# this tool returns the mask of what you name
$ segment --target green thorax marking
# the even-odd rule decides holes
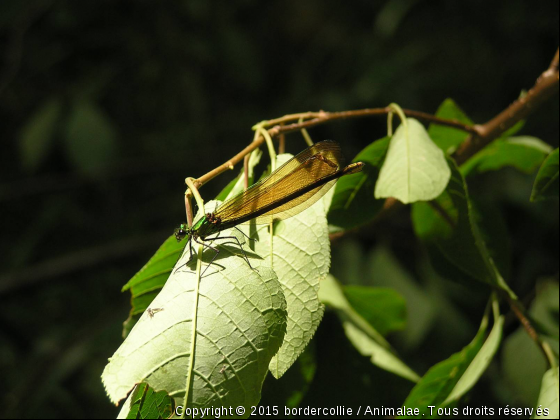
[[[210,235],[220,232],[223,228],[221,226],[221,220],[219,217],[215,217],[213,213],[208,213],[199,220],[199,221],[195,223],[191,230],[193,234],[203,239]]]

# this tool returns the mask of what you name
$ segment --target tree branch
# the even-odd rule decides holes
[[[537,80],[535,84],[524,97],[520,98],[499,114],[486,123],[481,125],[470,126],[455,120],[443,119],[423,112],[411,110],[403,110],[405,115],[429,122],[456,128],[470,133],[470,137],[462,144],[453,156],[459,165],[463,163],[519,121],[525,118],[558,91],[558,49],[549,67]],[[390,111],[389,107],[336,112],[310,112],[287,115],[276,119],[269,120],[263,123],[264,127],[269,127],[268,132],[272,138],[320,125],[329,122],[341,120],[377,116],[386,116]],[[256,140],[223,164],[195,180],[195,184],[198,188],[222,173],[230,170],[246,156],[265,142],[263,136],[258,136]],[[384,211],[393,206],[400,206],[396,200],[387,200]],[[302,122],[292,122],[302,120]]]
[[[316,113],[311,112],[287,115],[280,118],[267,121],[264,124],[265,127],[272,127],[267,130],[270,136],[273,138],[330,122],[334,121],[375,116],[385,116],[392,111],[388,108],[376,108],[372,109],[367,109],[337,112],[327,112],[323,111]],[[237,154],[223,164],[195,180],[195,185],[199,188],[209,181],[222,173],[232,169],[238,163],[242,161],[244,157],[263,144],[265,140],[263,136],[258,136],[258,138]],[[449,120],[440,118],[423,112],[411,110],[403,110],[408,117],[412,117],[437,124],[456,128],[471,134],[475,134],[478,132],[473,127],[462,123],[456,120]],[[284,123],[300,119],[304,119],[305,121],[283,125]]]
[[[534,328],[529,318],[526,314],[526,311],[521,302],[514,300],[506,293],[501,293],[501,294],[509,304],[510,308],[517,318],[529,336],[535,343],[544,355],[545,358],[548,362],[550,367],[553,367],[555,363],[554,355],[551,354],[550,349],[543,341],[540,336]]]

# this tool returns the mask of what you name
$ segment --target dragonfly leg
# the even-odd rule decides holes
[[[220,237],[219,239],[223,240],[224,239],[232,239],[236,241],[243,254],[244,259],[245,259],[249,266],[252,270],[255,270],[250,263],[250,262],[246,253],[241,243],[237,237],[235,236],[227,236],[225,237]],[[233,242],[223,242],[226,243],[232,243],[233,245]],[[217,238],[213,238],[213,240],[215,239]]]
[[[257,241],[258,243],[258,240],[256,238],[254,239],[249,236],[242,231],[242,230],[235,226],[233,227],[237,230],[243,235],[250,241]]]
[[[184,266],[186,266],[190,260],[192,260],[193,253],[192,252],[192,242],[190,238],[189,237],[188,242],[183,249],[178,259],[175,264],[180,261],[183,256],[184,256],[186,247],[189,247],[189,251],[190,253],[189,259],[185,263],[178,267],[173,271],[173,274],[178,270]]]
[[[211,260],[208,264],[207,266],[202,273],[201,276],[202,277],[206,271],[214,261],[217,257],[219,253],[220,252],[218,248],[207,244],[208,243],[204,243],[204,241],[211,241],[211,239],[202,239],[202,237],[200,242],[197,238],[194,238],[195,242],[208,248],[212,249],[215,253]]]

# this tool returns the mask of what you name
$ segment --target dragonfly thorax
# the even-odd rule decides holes
[[[198,237],[203,239],[210,235],[221,231],[221,218],[213,213],[208,213],[198,221],[193,227],[189,227],[187,224],[183,223],[177,228],[176,228],[174,233],[177,240],[179,242],[187,236]]]
[[[207,213],[202,219],[193,226],[193,234],[203,239],[212,234],[217,233],[222,230],[221,225],[222,222],[221,217],[215,215],[215,213]]]

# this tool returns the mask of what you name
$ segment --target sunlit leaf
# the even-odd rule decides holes
[[[451,172],[441,149],[436,146],[421,123],[414,119],[406,119],[407,124],[403,123],[398,127],[391,140],[386,158],[379,174],[375,189],[375,198],[386,198],[393,197],[406,204],[418,201],[429,201],[439,196],[448,184]]]
[[[547,371],[543,377],[539,399],[535,412],[535,416],[532,418],[543,419],[558,418],[559,414],[559,391],[560,385],[559,372],[559,368],[557,367]],[[540,413],[537,412],[538,408],[542,410]],[[546,409],[547,413],[544,413]]]
[[[185,246],[185,242],[178,243],[174,235],[171,235],[161,246],[141,270],[132,277],[122,289],[122,291],[130,290],[131,294],[131,309],[129,317],[124,323],[123,337],[126,337],[141,315],[145,311],[164,285],[172,271],[173,267],[178,260]]]
[[[161,246],[141,270],[132,277],[123,288],[122,291],[131,290],[131,309],[129,317],[124,324],[123,333],[123,337],[126,337],[141,315],[149,306],[152,301],[157,295],[165,283],[186,245],[185,241],[177,242],[175,236],[171,235]],[[231,188],[226,188],[220,195],[226,197],[231,193],[235,196],[235,190],[242,191],[243,187],[243,183],[240,176],[232,183]],[[252,176],[254,167],[258,162],[262,152],[254,151],[249,162],[249,172],[251,178]],[[215,207],[217,202],[208,202],[209,208]]]
[[[245,417],[250,414],[249,408],[259,401],[261,388],[271,359],[281,345],[286,329],[286,302],[275,272],[262,266],[258,272],[250,268],[244,258],[230,253],[225,247],[200,280],[198,303],[196,293],[197,273],[181,259],[164,287],[151,304],[152,312],[146,311],[106,366],[102,378],[109,397],[115,403],[123,399],[136,383],[145,382],[157,392],[165,391],[175,399],[175,404],[193,408],[231,406],[243,406],[247,409]],[[186,378],[191,378],[190,391],[185,402]],[[213,255],[213,250],[204,252],[205,265]],[[192,326],[196,319],[196,342],[192,342]],[[191,348],[194,348],[194,366],[190,369]]]
[[[250,242],[251,246],[263,259],[256,263],[257,270],[261,266],[270,266],[272,257],[272,267],[276,273],[286,296],[288,315],[287,331],[282,346],[271,362],[270,371],[277,378],[281,377],[303,351],[313,336],[323,316],[324,308],[318,297],[319,284],[328,273],[330,265],[330,248],[325,200],[331,200],[328,194],[319,201],[302,212],[276,224],[272,241],[272,250],[269,226],[259,225],[254,233],[250,225],[241,227],[250,237],[258,240]],[[288,160],[292,155],[284,154],[278,156],[277,166]]]

